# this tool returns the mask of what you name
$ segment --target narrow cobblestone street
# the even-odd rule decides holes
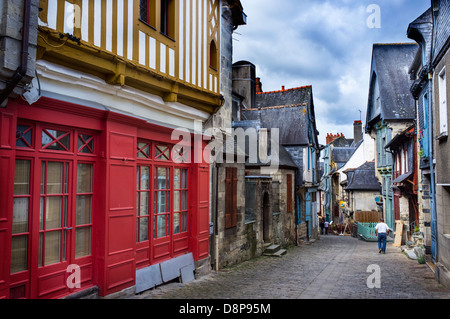
[[[171,283],[129,298],[134,299],[445,299],[450,298],[450,291],[444,288],[434,279],[434,275],[429,266],[410,259],[398,248],[389,243],[386,254],[378,254],[377,243],[369,243],[347,236],[328,235],[313,243],[290,248],[283,258],[261,257],[221,271],[215,272],[187,284]],[[368,288],[367,281],[372,272],[367,272],[369,265],[378,265],[381,270],[381,288]]]

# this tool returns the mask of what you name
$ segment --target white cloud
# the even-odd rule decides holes
[[[344,133],[348,138],[353,138],[353,122],[360,119],[360,109],[364,122],[367,100],[372,44],[383,42],[412,42],[405,37],[408,24],[424,12],[429,5],[421,0],[377,0],[376,4],[381,8],[382,29],[371,29],[366,25],[369,14],[366,9],[374,0],[338,0],[328,1],[306,0],[241,0],[248,18],[247,25],[239,27],[234,37],[234,61],[247,60],[256,65],[257,76],[260,77],[265,91],[278,90],[284,85],[288,88],[312,84],[313,89],[317,126],[321,134],[319,138],[321,143],[325,143],[326,133]]]

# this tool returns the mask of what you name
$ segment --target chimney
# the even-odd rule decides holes
[[[362,122],[363,121],[355,121],[354,124],[354,143],[355,145],[360,141],[363,139]]]
[[[285,86],[282,86],[282,91],[285,91]]]
[[[255,80],[256,80],[256,93],[260,93],[264,92],[262,90],[262,82],[261,84],[260,78],[257,77]]]
[[[345,135],[342,133],[338,133],[335,135],[331,133],[328,133],[326,137],[326,143],[327,145],[331,143],[337,139],[341,137],[344,137],[345,139]]]

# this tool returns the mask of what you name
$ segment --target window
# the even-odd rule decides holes
[[[214,70],[218,70],[218,58],[217,49],[214,39],[210,44],[210,67],[214,69]]]
[[[229,167],[226,170],[226,176],[225,185],[226,187],[225,192],[225,225],[226,229],[232,228],[237,226],[237,168]]]
[[[42,148],[48,150],[66,151],[67,153],[70,149],[70,132],[61,131],[48,129],[42,129]]]
[[[139,5],[139,16],[140,20],[153,27],[157,26],[156,25],[156,0],[140,0]]]
[[[170,147],[163,145],[156,145],[155,148],[155,158],[156,160],[169,161],[170,159]]]
[[[174,225],[174,234],[178,234],[182,233],[187,232],[188,206],[188,178],[187,180],[188,173],[187,169],[174,168],[174,205],[173,203],[174,219],[173,223]]]
[[[79,134],[78,141],[78,151],[79,153],[88,154],[93,154],[94,152],[94,137],[89,135],[83,134]]]
[[[32,148],[33,146],[33,127],[28,125],[22,125],[18,124],[17,126],[16,135],[16,146],[19,147],[23,147]]]
[[[78,163],[77,168],[77,183],[76,206],[75,247],[75,258],[87,256],[91,255],[91,240],[92,220],[93,176],[93,164]]]
[[[150,167],[146,166],[137,166],[137,212],[136,210],[137,218],[137,224],[136,241],[139,242],[147,241],[149,238],[149,229],[150,207],[149,208],[150,200]]]
[[[175,38],[175,15],[174,0],[161,0],[161,12],[160,19],[161,23],[160,28],[160,32],[165,35],[173,39]]]
[[[169,236],[170,208],[170,168],[160,167],[155,167],[154,186],[154,230],[154,238],[160,238],[164,237]]]
[[[447,107],[447,93],[446,74],[445,67],[439,74],[439,118],[440,128],[439,132],[442,134],[448,132],[448,128]]]
[[[22,160],[18,159],[15,163],[14,196],[12,233],[11,268],[11,273],[15,273],[27,270],[28,268],[28,254],[29,232],[29,216],[31,196],[30,190],[31,162],[28,160]]]

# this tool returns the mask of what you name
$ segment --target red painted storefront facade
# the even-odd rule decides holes
[[[31,106],[20,99],[9,102],[6,108],[0,110],[0,298],[59,298],[95,286],[99,287],[99,295],[105,296],[135,285],[136,270],[192,252],[195,262],[209,258],[209,163],[201,163],[179,162],[180,158],[192,157],[194,151],[203,151],[206,144],[195,145],[192,134],[193,148],[188,152],[171,152],[177,141],[171,140],[172,129],[150,124],[142,120],[111,112],[46,98],[42,98]],[[80,268],[81,289],[67,285],[73,264]]]

